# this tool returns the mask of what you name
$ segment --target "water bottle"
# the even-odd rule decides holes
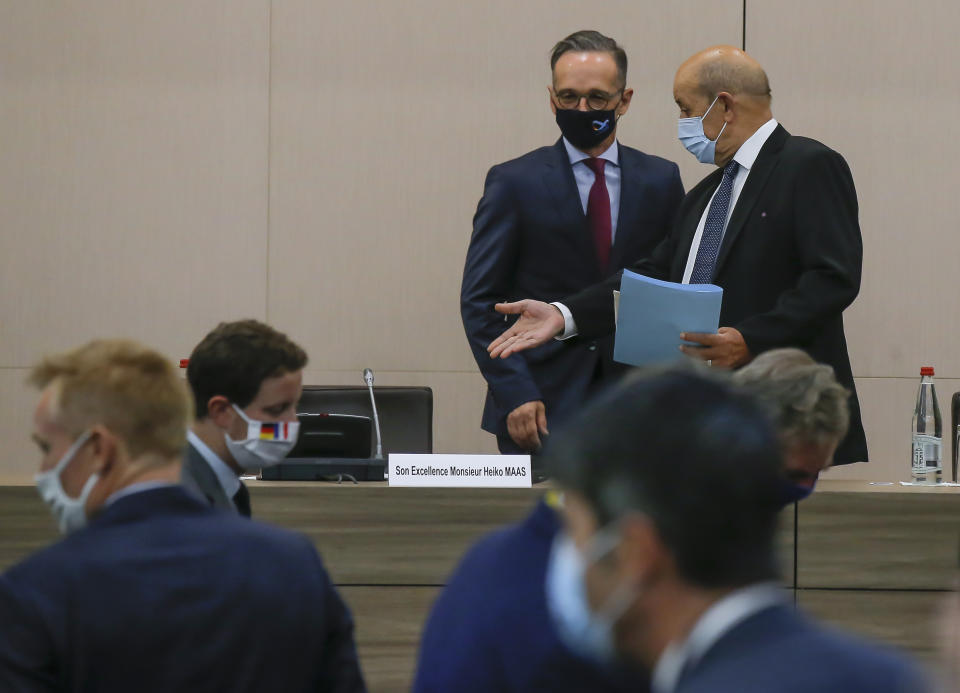
[[[921,380],[912,424],[912,453],[911,464],[912,480],[916,483],[933,484],[942,483],[942,420],[933,380],[934,367],[921,367]]]

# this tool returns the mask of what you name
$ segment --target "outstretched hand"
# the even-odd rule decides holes
[[[504,314],[519,314],[520,318],[508,329],[488,346],[488,352],[492,358],[506,358],[515,353],[541,345],[564,331],[564,319],[559,309],[548,303],[532,300],[522,300],[517,302],[496,304],[495,311]]]

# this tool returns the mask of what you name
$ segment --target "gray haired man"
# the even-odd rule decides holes
[[[785,504],[805,498],[812,492],[821,471],[831,465],[836,449],[846,434],[849,424],[848,391],[838,383],[831,366],[818,363],[803,351],[792,347],[765,352],[732,376],[735,382],[760,400],[771,417],[776,428],[784,458],[783,500]]]

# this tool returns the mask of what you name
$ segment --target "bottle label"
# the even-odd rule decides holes
[[[941,438],[936,436],[920,434],[915,434],[913,438],[912,451],[912,468],[914,473],[923,474],[933,471],[942,470],[941,459],[941,449],[942,445]]]

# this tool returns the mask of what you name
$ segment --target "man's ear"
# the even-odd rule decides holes
[[[234,413],[229,399],[221,395],[215,395],[208,400],[207,407],[207,417],[220,428],[227,428],[232,424]]]
[[[717,96],[718,104],[723,106],[724,114],[724,122],[731,122],[734,115],[734,108],[735,100],[732,94],[728,92],[719,92]]]
[[[626,579],[641,587],[656,581],[672,562],[670,553],[664,543],[658,530],[649,517],[636,513],[625,516],[620,522],[621,541],[618,547],[620,565]]]
[[[556,115],[557,110],[555,102],[553,96],[553,91],[552,87],[548,86],[547,88],[548,92],[548,99],[552,113]]]
[[[620,103],[617,108],[618,115],[621,116],[628,111],[633,95],[633,89],[629,88],[623,90]]]
[[[113,469],[118,457],[125,449],[123,443],[118,437],[102,424],[96,424],[90,428],[91,433],[89,445],[93,459],[93,472],[101,476],[105,476]]]

